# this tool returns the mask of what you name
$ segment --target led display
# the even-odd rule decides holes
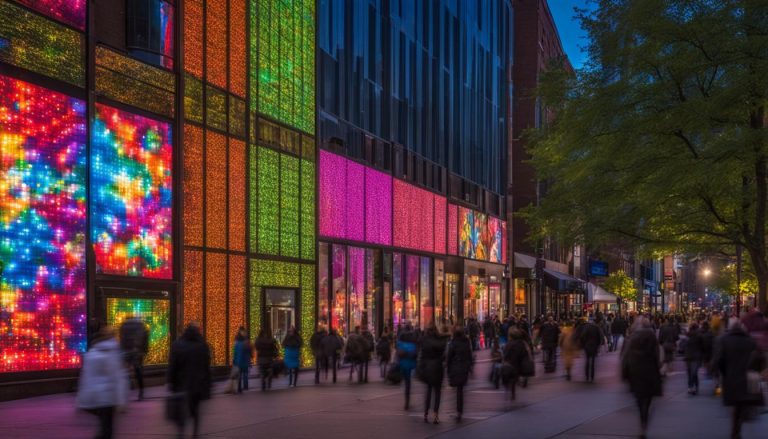
[[[205,48],[206,52],[206,75],[207,81],[223,89],[227,89],[227,0],[205,0],[206,16],[206,27],[207,27]]]
[[[452,211],[458,208],[458,235],[459,255],[468,258],[499,263],[505,263],[506,222],[499,219],[467,208],[449,205],[449,225],[452,220]],[[449,241],[451,236],[449,232]]]
[[[416,187],[395,178],[393,185],[394,220],[393,224],[394,234],[394,245],[398,247],[430,252],[434,252],[434,202],[436,195],[428,191]]]
[[[79,86],[83,86],[85,82],[84,38],[81,33],[51,21],[4,0],[0,0],[0,60],[17,66]],[[44,0],[28,2],[46,6]]]
[[[365,168],[365,241],[373,244],[392,245],[392,176],[369,168]]]
[[[459,207],[459,255],[468,258],[476,259],[476,252],[478,243],[480,239],[479,232],[475,228],[474,211],[463,207]]]
[[[209,130],[206,134],[205,207],[206,216],[205,220],[206,228],[206,247],[212,248],[223,249],[227,246],[227,184],[226,176],[227,170],[227,140],[225,136]]]
[[[482,260],[488,260],[488,254],[489,236],[487,224],[487,215],[479,212],[474,211],[474,229],[478,237],[475,250],[475,259]]]
[[[226,328],[227,322],[227,275],[226,270],[227,254],[208,252],[205,256],[206,287],[205,298],[205,323],[204,327],[206,339],[212,350],[212,360],[214,365],[226,365],[228,351],[227,346],[227,332]]]
[[[281,154],[280,191],[280,254],[289,257],[299,257],[299,165],[300,159],[285,154]]]
[[[127,319],[132,317],[140,319],[147,327],[149,338],[148,352],[145,358],[145,364],[163,364],[168,363],[170,343],[170,305],[168,300],[161,299],[121,298],[107,297],[106,302],[106,324],[117,329]]]
[[[183,197],[184,204],[183,215],[184,245],[203,246],[203,240],[203,144],[203,130],[193,125],[184,124],[184,173]]]
[[[316,206],[315,199],[315,163],[302,158],[301,163],[301,258],[308,260],[315,260],[315,210]]]
[[[79,367],[80,356],[86,349],[85,246],[86,218],[86,107],[85,102],[21,81],[0,74],[0,373],[71,368]]]
[[[57,20],[81,30],[85,30],[86,10],[86,0],[16,0],[17,2],[25,5],[30,8]]]
[[[280,204],[279,193],[280,153],[271,149],[263,147],[253,147],[251,165],[255,167],[251,172],[252,184],[251,194],[253,198],[250,209],[252,216],[251,224],[256,233],[251,233],[252,245],[259,253],[279,255],[279,225],[280,215],[279,208]]]
[[[490,262],[501,263],[502,261],[502,237],[501,222],[498,218],[492,217],[488,217],[488,232],[489,240],[488,253]]]
[[[203,78],[203,5],[202,0],[186,0],[184,4],[184,47],[183,45],[184,53],[184,70],[199,78]]]
[[[203,319],[203,253],[195,250],[184,250],[184,280],[183,303],[183,325],[194,322],[202,323]]]
[[[447,202],[446,198],[439,196],[435,196],[434,199],[434,253],[444,254],[446,251],[446,216],[447,212],[446,210]]]
[[[91,131],[91,233],[94,249],[97,272],[106,274],[168,279],[172,277],[172,134],[170,124],[136,115],[101,104],[95,104],[95,115]]]
[[[229,139],[229,224],[229,249],[237,251],[246,251],[246,227],[245,223],[246,213],[246,147],[244,142],[233,139]]]
[[[458,255],[458,206],[449,203],[448,208],[448,221],[447,228],[448,232],[447,243],[448,246],[447,253],[451,255]]]
[[[247,63],[246,58],[246,31],[247,27],[246,22],[246,0],[229,0],[229,65],[230,72],[229,83],[229,91],[244,98],[246,91],[246,81],[247,77],[246,70]]]

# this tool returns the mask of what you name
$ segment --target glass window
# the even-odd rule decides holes
[[[171,69],[173,68],[174,36],[174,7],[170,2],[162,0],[127,0],[127,45],[130,53],[143,61]]]
[[[383,298],[382,302],[383,304],[383,313],[384,325],[388,326],[390,330],[394,328],[392,318],[392,254],[385,252],[383,255]]]
[[[364,324],[367,325],[369,331],[376,337],[378,333],[378,315],[377,298],[381,295],[382,287],[381,271],[383,266],[381,266],[382,260],[381,251],[369,249],[366,252],[366,288],[365,305]]]
[[[393,328],[396,328],[403,323],[404,309],[403,272],[403,255],[399,253],[395,253],[393,256],[393,276],[393,301],[392,299],[393,306],[392,310]]]
[[[327,328],[329,324],[329,305],[328,301],[329,295],[329,257],[330,245],[326,243],[320,243],[319,263],[318,272],[319,283],[318,294],[318,324]]]
[[[344,336],[347,323],[345,318],[346,311],[346,246],[334,245],[332,247],[333,260],[332,258],[333,290],[332,327],[337,330],[340,335]]]
[[[444,275],[444,261],[440,260],[435,260],[434,267],[434,287],[435,291],[434,296],[434,304],[435,322],[439,325],[446,325],[445,317],[450,313],[446,313],[444,307],[446,303],[444,299],[445,290]]]
[[[419,327],[419,297],[420,279],[419,275],[420,259],[418,256],[407,255],[406,258],[406,288],[405,311],[405,320],[410,323],[416,328]]]
[[[421,257],[420,277],[421,307],[421,316],[420,314],[421,327],[425,329],[434,322],[434,309],[430,289],[430,272],[431,258],[427,257]]]
[[[350,324],[346,332],[350,333],[358,326],[362,328],[365,309],[365,249],[356,247],[349,247],[349,272],[348,279],[349,305],[350,315],[348,320]]]

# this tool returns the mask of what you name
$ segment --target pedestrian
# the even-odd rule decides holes
[[[383,330],[382,334],[376,344],[376,354],[378,358],[380,367],[380,374],[381,378],[385,378],[387,373],[387,366],[391,360],[392,346],[392,335],[386,325]]]
[[[365,358],[368,354],[368,350],[366,345],[366,341],[361,332],[360,326],[355,326],[354,331],[349,335],[344,349],[345,351],[345,361],[350,364],[349,381],[352,381],[353,373],[357,368],[358,376],[358,383],[363,383],[363,372],[362,368]]]
[[[501,377],[501,371],[503,359],[502,349],[500,344],[499,339],[495,339],[493,343],[490,357],[492,366],[491,373],[490,381],[494,384],[495,389],[499,389],[500,385]],[[461,334],[464,334],[463,329]]]
[[[261,379],[261,390],[265,391],[271,387],[273,375],[274,362],[278,354],[278,347],[276,341],[268,328],[262,328],[259,332],[258,336],[255,341],[254,345],[257,355],[257,362]]]
[[[763,396],[760,384],[760,372],[764,367],[764,358],[756,342],[746,331],[743,325],[734,316],[729,323],[729,327],[725,334],[720,338],[715,350],[713,361],[717,366],[721,376],[723,403],[727,406],[733,407],[731,439],[741,438],[741,428],[744,421],[750,415],[750,411],[755,407],[763,404]]]
[[[641,432],[641,438],[645,438],[648,429],[650,407],[653,397],[662,396],[662,378],[660,372],[661,365],[657,338],[649,320],[641,316],[636,319],[631,336],[625,343],[624,353],[622,359],[622,378],[629,383],[630,391],[635,397],[640,414]]]
[[[478,351],[480,347],[479,338],[480,340],[480,327],[477,321],[474,317],[470,317],[468,321],[467,327],[469,336],[472,343],[473,349],[474,351]]]
[[[253,355],[253,348],[248,338],[244,327],[241,326],[236,337],[233,352],[233,368],[237,368],[237,372],[236,379],[238,380],[237,385],[237,393],[241,393],[245,390],[249,390],[249,371],[251,362]]]
[[[362,364],[362,375],[364,383],[368,383],[368,374],[369,364],[374,352],[375,346],[374,336],[369,329],[368,324],[366,319],[364,317],[363,322],[362,336],[365,342],[365,353],[364,358]]]
[[[114,336],[114,332],[110,327],[102,326],[91,341],[91,348],[83,355],[83,363],[78,384],[77,407],[97,416],[99,420],[99,431],[96,438],[101,439],[108,439],[113,437],[114,416],[117,408],[127,405],[129,381],[124,368],[120,347]]]
[[[674,359],[674,352],[679,338],[679,334],[672,317],[668,317],[666,324],[661,327],[659,331],[659,343],[662,347],[664,352],[664,356],[663,360],[664,364],[665,375],[672,371],[672,363]]]
[[[199,431],[200,415],[200,405],[202,401],[210,398],[211,384],[211,357],[210,350],[197,324],[193,322],[186,327],[182,336],[172,344],[170,353],[168,369],[168,382],[172,395],[179,396],[181,405],[186,406],[175,419],[179,437],[183,437],[186,423],[187,414],[193,418],[193,436],[197,436]]]
[[[554,320],[553,316],[549,315],[546,322],[542,326],[540,331],[541,343],[544,356],[545,372],[551,373],[555,371],[556,367],[556,353],[559,337],[561,331],[558,324]]]
[[[612,340],[611,345],[611,351],[618,351],[619,341],[625,337],[628,329],[628,324],[626,319],[619,313],[616,317],[612,322],[610,326],[611,336]]]
[[[143,367],[145,357],[148,353],[149,343],[149,333],[145,324],[138,318],[134,316],[129,316],[122,324],[119,331],[120,347],[122,349],[125,363],[132,372],[138,388],[138,401],[143,400],[144,394]]]
[[[405,403],[404,410],[408,412],[410,404],[411,380],[412,371],[416,368],[416,361],[418,354],[416,333],[415,334],[411,325],[408,323],[400,333],[397,342],[397,355],[399,367],[405,387]]]
[[[439,424],[439,409],[441,398],[442,385],[444,377],[446,345],[447,341],[445,337],[438,333],[437,329],[433,323],[427,329],[421,341],[421,352],[417,367],[417,372],[419,379],[427,385],[424,415],[424,423],[429,422],[428,417],[433,394],[434,398],[432,407],[433,411],[433,424]]]
[[[473,355],[469,338],[466,335],[462,327],[458,326],[454,329],[453,337],[449,345],[447,356],[447,368],[449,385],[456,388],[456,398],[457,410],[456,421],[461,423],[463,411],[464,390],[473,367]],[[500,362],[500,356],[498,340],[494,338],[492,355],[496,351]]]
[[[343,341],[337,333],[335,329],[331,329],[329,333],[322,338],[321,345],[325,362],[325,380],[328,381],[328,371],[329,367],[332,368],[332,382],[336,384],[337,378],[337,372],[339,356],[344,345]]]
[[[320,372],[322,366],[327,370],[327,359],[324,354],[322,343],[322,341],[328,334],[327,330],[322,326],[318,326],[317,329],[310,339],[310,344],[313,355],[315,359],[315,385],[319,384],[320,380]]]
[[[298,332],[295,327],[291,327],[283,341],[284,357],[285,366],[287,370],[289,378],[288,387],[296,387],[298,378],[300,363],[300,350],[303,344],[303,342]]]
[[[529,350],[524,341],[520,330],[516,327],[512,327],[509,331],[507,344],[504,349],[503,355],[502,374],[502,379],[509,391],[511,400],[516,400],[516,385],[519,378],[524,375],[528,375],[522,373],[525,367],[524,362],[528,361],[532,361]]]
[[[603,333],[599,326],[591,322],[585,322],[580,329],[579,342],[585,354],[585,376],[587,382],[594,382],[595,374],[595,368],[596,358],[598,354],[599,348],[603,343],[604,337]]]
[[[684,352],[688,381],[688,394],[692,396],[698,394],[699,386],[698,371],[702,364],[703,352],[703,338],[700,329],[696,323],[692,323],[688,330],[687,341]]]
[[[565,371],[565,377],[567,381],[570,381],[572,377],[571,373],[574,362],[579,355],[579,346],[577,338],[575,335],[575,329],[573,325],[565,325],[562,329],[560,342],[561,354]]]
[[[483,349],[487,349],[491,347],[491,341],[495,338],[494,331],[493,323],[488,315],[484,320],[482,328],[483,329],[484,343]]]

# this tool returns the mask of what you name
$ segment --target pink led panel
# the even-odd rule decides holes
[[[448,208],[448,222],[447,226],[448,230],[448,236],[447,240],[448,246],[447,253],[451,255],[458,255],[458,213],[457,206],[449,203]]]
[[[442,254],[446,253],[446,209],[447,199],[441,196],[434,195],[434,252],[437,253]]]
[[[347,160],[346,177],[346,223],[347,229],[346,234],[346,238],[351,240],[360,241],[364,241],[364,220],[365,168],[361,165]]]
[[[388,245],[392,245],[392,177],[384,173],[376,171],[370,168],[365,168],[365,175],[366,180],[365,187],[365,222],[366,242],[377,244]]]
[[[346,159],[325,151],[320,151],[319,164],[320,192],[319,200],[320,222],[320,235],[327,237],[346,238],[345,210],[346,202]]]
[[[429,252],[434,252],[434,194],[399,180],[395,179],[393,184],[394,212],[394,245],[398,247]]]

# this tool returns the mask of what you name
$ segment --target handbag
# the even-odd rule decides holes
[[[391,384],[396,385],[401,382],[403,378],[402,373],[400,367],[398,363],[393,363],[390,367],[386,375],[386,381]]]
[[[183,421],[186,417],[187,400],[185,392],[176,392],[171,394],[166,398],[165,415],[167,420],[177,423]]]

